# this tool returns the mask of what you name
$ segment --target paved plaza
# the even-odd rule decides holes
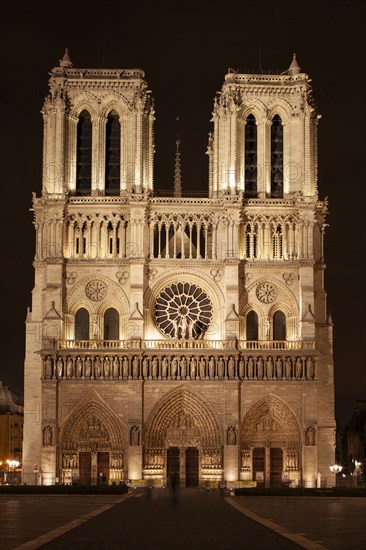
[[[29,550],[38,548],[51,549],[127,549],[222,550],[233,547],[240,549],[285,549],[306,548],[310,550],[319,550],[323,548],[348,550],[364,548],[366,543],[366,498],[270,497],[231,497],[215,491],[184,489],[172,494],[166,489],[154,489],[148,492],[136,490],[128,495],[116,496],[16,495],[0,496],[1,531],[0,544],[2,550],[20,549]]]

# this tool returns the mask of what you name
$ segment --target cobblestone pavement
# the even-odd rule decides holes
[[[365,523],[366,499],[362,498],[258,497],[238,497],[226,499],[216,491],[203,491],[192,489],[184,489],[172,495],[167,490],[155,489],[147,492],[135,490],[131,495],[115,496],[66,496],[26,495],[0,496],[0,546],[2,550],[17,548],[30,550],[41,547],[45,549],[100,549],[167,550],[225,550],[229,548],[258,550],[267,549],[323,548],[348,550],[364,548],[366,541],[366,527]],[[227,504],[227,500],[243,509],[237,510]],[[287,534],[296,536],[290,540],[283,537]],[[251,518],[244,514],[258,514]]]
[[[248,510],[257,514],[263,518],[269,519],[295,533],[303,534],[308,539],[319,542],[329,549],[340,550],[358,550],[366,547],[366,498],[326,497],[246,497],[235,497],[234,501]]]

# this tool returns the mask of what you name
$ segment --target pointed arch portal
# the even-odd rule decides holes
[[[146,424],[145,437],[144,470],[144,477],[152,479],[164,479],[171,483],[177,483],[178,479],[181,486],[196,486],[201,480],[217,480],[222,478],[223,458],[223,437],[221,427],[216,414],[211,404],[195,391],[179,388],[170,392],[156,404],[150,414]]]
[[[127,437],[127,428],[120,421],[112,409],[95,395],[83,400],[70,415],[61,429],[60,438],[60,468],[63,483],[81,483],[86,484],[107,483],[111,480],[120,482],[124,477],[125,441]]]
[[[260,485],[279,485],[287,483],[291,480],[300,480],[301,434],[297,419],[291,408],[283,401],[272,394],[269,394],[259,400],[251,406],[244,418],[242,425],[240,438],[242,458],[241,470],[245,478],[255,480]]]

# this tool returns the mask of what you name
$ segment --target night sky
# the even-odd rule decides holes
[[[365,103],[365,63],[363,3],[352,1],[241,1],[153,2],[104,2],[97,8],[91,2],[58,2],[13,3],[2,9],[1,81],[1,174],[2,190],[1,235],[2,269],[1,286],[2,308],[0,335],[2,347],[0,379],[15,391],[22,392],[26,309],[30,307],[33,282],[34,231],[32,223],[31,192],[41,192],[42,117],[40,112],[48,87],[48,73],[58,62],[67,46],[75,68],[142,68],[155,100],[156,117],[155,128],[156,149],[154,186],[156,190],[171,190],[173,183],[175,136],[179,116],[184,193],[207,192],[208,181],[206,148],[214,95],[220,88],[228,68],[286,70],[295,51],[300,66],[311,78],[318,110],[322,116],[319,129],[319,198],[329,197],[329,214],[325,246],[328,305],[334,324],[335,379],[336,383],[336,416],[343,423],[348,421],[357,399],[366,399],[365,334],[365,234],[364,223]]]

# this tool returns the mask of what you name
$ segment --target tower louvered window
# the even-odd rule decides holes
[[[246,120],[245,131],[245,196],[249,198],[253,198],[257,197],[257,129],[255,117],[253,115],[249,115]]]
[[[106,147],[105,170],[105,195],[119,195],[120,191],[120,156],[121,152],[120,125],[119,116],[115,111],[111,111],[108,116],[106,127]]]
[[[271,134],[271,198],[283,198],[283,130],[282,121],[278,114],[272,119]]]
[[[77,126],[77,154],[76,195],[91,195],[92,155],[92,127],[91,118],[89,112],[84,109],[80,114]]]

